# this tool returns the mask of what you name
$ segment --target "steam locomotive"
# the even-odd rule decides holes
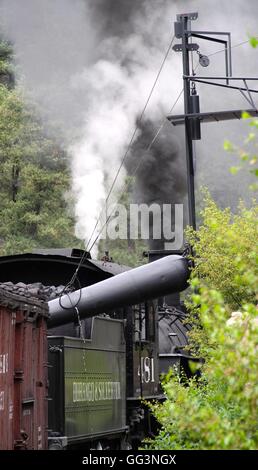
[[[187,259],[179,254],[154,252],[149,254],[149,264],[133,269],[107,261],[92,260],[89,254],[78,250],[43,250],[34,253],[0,257],[0,286],[5,293],[14,290],[30,303],[30,297],[36,298],[48,307],[47,332],[48,364],[47,396],[42,397],[47,402],[48,422],[46,429],[49,449],[74,448],[83,445],[84,449],[121,449],[136,448],[143,438],[156,432],[156,424],[143,400],[164,399],[160,386],[160,373],[164,373],[175,363],[180,367],[187,363],[187,358],[182,349],[187,341],[187,325],[183,322],[185,313],[180,302],[179,293],[187,287],[189,268]],[[44,448],[40,436],[40,447],[32,443],[31,429],[21,429],[20,434],[28,437],[16,440],[22,448]],[[79,265],[74,287],[70,292],[60,295]],[[22,414],[28,410],[25,396]],[[39,404],[35,399],[31,410],[35,410]],[[83,263],[78,263],[83,255]],[[42,426],[38,425],[37,429],[42,430]],[[39,356],[38,362],[44,360]]]

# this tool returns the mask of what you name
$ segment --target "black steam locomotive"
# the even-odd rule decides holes
[[[178,294],[186,288],[189,274],[188,262],[183,256],[173,254],[169,256],[157,252],[150,255],[150,264],[133,269],[106,261],[95,261],[79,250],[43,250],[36,253],[2,257],[0,261],[0,282],[10,282],[26,286],[42,300],[48,302],[49,309],[48,332],[48,440],[50,449],[73,448],[81,445],[89,449],[125,449],[137,446],[142,439],[156,431],[155,424],[143,400],[164,399],[160,387],[160,372],[167,372],[169,367],[176,362],[179,366],[187,359],[182,350],[187,341],[187,327],[182,321],[185,316]],[[75,282],[77,289],[60,297],[63,287],[68,284],[83,254],[84,260],[80,265]]]

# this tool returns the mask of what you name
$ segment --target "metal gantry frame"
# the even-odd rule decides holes
[[[198,12],[193,13],[185,13],[177,15],[177,20],[174,24],[175,32],[175,37],[182,40],[182,42],[173,46],[174,52],[182,52],[184,93],[184,114],[178,115],[168,116],[168,120],[174,125],[185,124],[185,130],[187,177],[189,217],[189,225],[196,230],[195,191],[193,149],[193,140],[201,140],[200,126],[201,122],[219,121],[233,119],[241,119],[243,111],[247,111],[251,116],[257,116],[258,112],[252,97],[251,93],[258,93],[257,89],[249,88],[247,81],[258,81],[258,77],[233,77],[232,72],[231,35],[229,32],[201,31],[191,30],[191,21],[198,19]],[[199,104],[199,99],[194,86],[195,83],[201,83],[209,85],[239,90],[251,107],[251,109],[235,110],[229,110],[217,112],[210,112],[200,113]],[[201,65],[206,66],[210,63],[207,56],[200,54],[198,44],[192,42],[192,37],[223,44],[225,48],[225,76],[196,76],[193,70],[190,75],[190,67],[189,54],[195,50],[199,55]],[[230,81],[241,81],[243,86],[231,85]],[[223,35],[226,39],[217,38]],[[225,83],[216,83],[221,80]]]

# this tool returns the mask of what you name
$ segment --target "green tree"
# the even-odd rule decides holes
[[[191,280],[192,293],[189,305],[191,311],[193,327],[190,337],[190,344],[193,352],[205,358],[204,364],[199,366],[201,370],[201,378],[193,378],[188,381],[178,375],[176,371],[169,377],[164,385],[164,390],[167,398],[163,404],[152,405],[152,409],[161,425],[161,431],[157,437],[147,445],[155,449],[258,449],[258,391],[257,368],[258,338],[258,313],[257,309],[258,295],[258,275],[257,270],[258,252],[256,243],[258,228],[256,203],[250,210],[241,205],[238,215],[232,215],[229,210],[220,210],[209,197],[203,212],[203,225],[197,233],[191,230],[187,233],[195,253],[195,264]],[[192,364],[193,373],[196,366]]]
[[[258,176],[257,155],[257,151],[258,145],[257,140],[258,118],[252,118],[248,112],[242,112],[242,118],[248,120],[248,123],[251,129],[246,138],[242,147],[238,147],[231,142],[227,140],[224,141],[224,149],[228,152],[238,155],[238,164],[230,168],[230,170],[233,175],[248,168],[249,172],[257,178]],[[258,189],[258,184],[256,179],[250,186],[250,190],[257,191]]]
[[[7,87],[11,89],[14,85],[14,68],[12,63],[13,55],[12,47],[10,43],[0,38],[0,83],[1,83]]]
[[[0,87],[0,177],[1,181],[0,194],[0,254],[11,254],[15,252],[27,251],[35,247],[49,247],[78,245],[78,241],[74,236],[74,219],[69,215],[65,196],[69,190],[69,175],[67,167],[67,156],[54,139],[48,136],[40,119],[34,104],[25,100],[21,90],[2,83]],[[0,75],[10,67],[11,51],[3,41],[0,45]]]
[[[192,324],[188,347],[193,355],[199,355],[205,360],[198,365],[189,363],[193,373],[199,368],[202,376],[195,376],[188,380],[175,370],[171,372],[163,383],[166,399],[162,405],[158,403],[150,405],[154,414],[161,426],[161,430],[155,439],[148,441],[147,447],[156,449],[258,449],[258,381],[257,377],[258,353],[258,247],[258,208],[256,200],[249,209],[240,202],[238,214],[232,214],[230,209],[221,210],[206,192],[204,209],[201,214],[202,224],[197,232],[191,229],[187,230],[187,237],[193,249],[193,267],[190,280],[191,292],[188,303],[189,320]],[[248,169],[254,176],[254,182],[251,186],[252,191],[257,189],[257,137],[258,121],[255,117],[248,122],[252,128],[247,137],[242,148],[237,147],[225,140],[224,147],[226,151],[234,152],[240,159],[240,163],[231,169],[232,174]],[[258,45],[257,38],[251,38],[250,43],[254,48]],[[244,113],[243,118],[250,119],[248,114]]]

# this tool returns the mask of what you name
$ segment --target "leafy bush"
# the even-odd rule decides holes
[[[157,449],[258,449],[258,381],[257,376],[258,334],[257,288],[258,284],[257,263],[258,259],[257,242],[257,206],[255,202],[249,210],[241,204],[238,215],[232,215],[229,210],[220,210],[208,195],[206,197],[206,206],[202,214],[203,224],[198,232],[188,229],[188,237],[193,247],[195,263],[191,278],[192,295],[188,306],[191,312],[193,327],[190,337],[190,349],[204,358],[206,362],[201,366],[201,379],[192,378],[187,383],[174,372],[164,384],[164,390],[167,398],[163,404],[150,405],[161,426],[161,430],[157,438],[145,444],[150,448]]]

